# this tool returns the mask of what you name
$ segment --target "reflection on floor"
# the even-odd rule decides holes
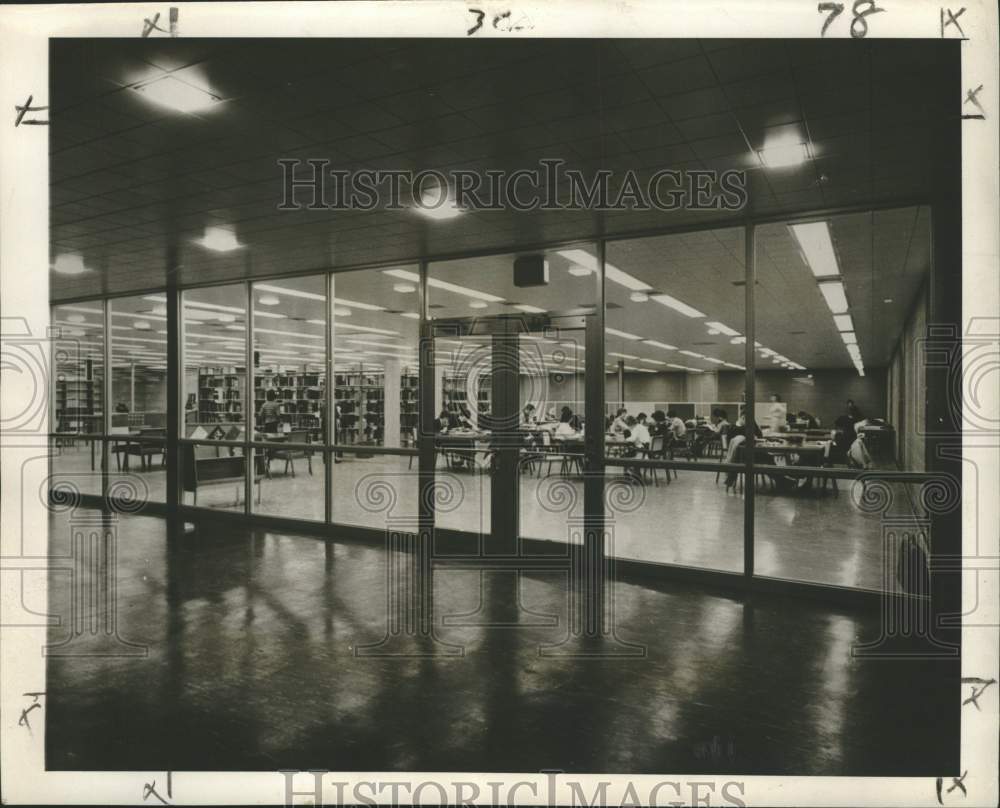
[[[583,646],[566,642],[567,590],[562,572],[530,572],[518,581],[514,572],[437,568],[434,580],[436,633],[441,642],[464,647],[464,657],[356,656],[353,649],[379,641],[386,634],[386,550],[285,535],[207,529],[167,543],[162,519],[132,516],[105,523],[117,544],[117,642],[103,640],[102,656],[48,656],[45,761],[49,770],[128,769],[161,770],[318,768],[359,771],[426,771],[713,772],[820,775],[935,775],[946,769],[957,721],[942,724],[945,704],[957,711],[957,691],[940,685],[957,671],[948,662],[857,659],[850,648],[878,636],[878,615],[840,613],[808,601],[758,597],[752,605],[678,584],[660,592],[626,584],[614,587],[619,643],[603,639],[585,647],[596,659],[558,655]],[[53,644],[66,640],[73,600],[67,574],[50,574],[49,611],[64,618],[49,636]],[[68,554],[70,521],[101,519],[97,511],[81,510],[51,516],[51,552]],[[621,656],[625,642],[645,647],[645,657]],[[86,636],[61,647],[63,653],[90,649]],[[148,656],[132,656],[126,642],[147,646]],[[405,639],[404,651],[426,650],[427,644]],[[557,655],[539,655],[540,644],[552,647]]]
[[[870,589],[895,588],[895,546],[883,537],[883,526],[892,520],[912,514],[909,493],[901,483],[888,486],[892,501],[883,512],[869,512],[858,506],[860,488],[841,480],[838,493],[818,487],[790,494],[762,487],[756,496],[755,539],[756,572],[767,576]],[[623,497],[611,496],[608,514],[614,554],[618,557],[739,572],[743,564],[744,498],[726,487],[706,460],[706,472],[680,471],[671,484],[648,485],[629,488]],[[333,467],[333,511],[335,522],[384,529],[404,523],[416,515],[418,490],[415,458],[411,468],[410,458],[379,455],[363,458],[347,456]],[[552,476],[521,475],[521,536],[569,541],[571,519],[583,516],[583,485],[579,478],[560,476],[556,467]],[[297,460],[294,477],[275,467],[272,478],[261,481],[261,504],[253,503],[254,512],[320,521],[324,518],[324,468],[321,456],[313,457],[313,474],[309,474],[304,460]],[[491,499],[489,474],[439,469],[438,526],[479,533],[489,531]],[[236,510],[244,491],[236,485],[219,485],[200,490],[198,504],[213,509]],[[53,460],[56,474],[75,480],[89,469],[90,453],[85,447],[65,451]],[[165,495],[165,472],[159,467],[131,475],[148,488],[150,499],[162,501]],[[608,469],[608,480],[614,480],[621,471]]]

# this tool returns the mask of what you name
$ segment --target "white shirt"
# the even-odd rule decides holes
[[[634,427],[630,427],[631,434],[630,439],[631,442],[638,446],[648,446],[651,442],[651,437],[647,427],[643,424],[637,424]]]
[[[578,434],[568,422],[560,422],[556,428],[554,434],[561,437],[574,437]]]
[[[678,417],[676,417],[670,420],[670,428],[674,435],[679,438],[684,436],[686,434],[687,428],[683,420]]]

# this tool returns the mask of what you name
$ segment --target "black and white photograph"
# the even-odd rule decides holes
[[[1000,378],[996,7],[858,3],[483,5],[428,2],[57,6],[0,10],[2,217],[3,770],[5,804],[70,804],[995,805],[997,793]]]

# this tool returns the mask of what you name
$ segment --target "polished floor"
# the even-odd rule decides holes
[[[618,583],[613,589],[617,639],[567,642],[567,585],[562,571],[524,573],[438,567],[434,573],[434,626],[439,645],[404,637],[394,656],[358,655],[357,649],[380,642],[387,630],[387,550],[299,536],[203,528],[168,542],[164,520],[133,515],[101,521],[99,512],[80,508],[51,516],[51,552],[73,558],[71,533],[103,527],[116,553],[115,637],[69,636],[70,625],[88,616],[70,606],[87,602],[65,572],[50,575],[49,611],[65,618],[50,634],[56,652],[47,658],[46,764],[49,769],[244,770],[278,769],[487,771],[696,772],[854,776],[940,773],[952,759],[958,702],[946,684],[957,672],[952,662],[858,658],[851,646],[878,636],[878,614],[840,612],[813,602],[757,596],[753,603],[672,583],[666,592]],[[77,583],[87,587],[86,571],[99,566],[79,564]],[[463,655],[411,656],[435,648]]]
[[[885,509],[868,510],[859,505],[859,486],[841,480],[838,491],[818,486],[799,492],[778,492],[769,486],[759,487],[755,508],[755,571],[765,576],[874,590],[897,589],[894,526],[913,515],[911,494],[902,483],[883,487]],[[658,485],[637,486],[608,497],[609,552],[617,557],[735,572],[743,570],[744,498],[718,478],[711,461],[705,461],[705,472],[681,470],[668,487],[661,470]],[[408,457],[347,455],[333,467],[332,503],[335,522],[384,530],[411,522],[417,511],[418,479]],[[521,475],[520,506],[521,536],[572,542],[574,520],[583,514],[583,485],[579,478],[561,476],[558,462],[536,474]],[[321,455],[312,459],[312,475],[304,458],[294,460],[294,473],[281,462],[272,462],[272,476],[260,482],[260,503],[252,502],[255,513],[322,521],[324,516],[324,469]],[[436,525],[479,534],[490,531],[491,481],[489,474],[450,470],[440,466]],[[100,493],[100,476],[90,472],[91,455],[87,444],[64,448],[52,461],[56,479],[70,480],[86,493]],[[165,500],[165,474],[159,466],[127,475],[118,471],[112,459],[112,480],[138,486],[152,502]],[[243,490],[235,485],[217,485],[199,490],[198,505],[213,510],[243,510]],[[621,469],[608,468],[608,479],[619,477]]]

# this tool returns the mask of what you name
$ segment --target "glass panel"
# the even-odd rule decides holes
[[[246,304],[244,286],[234,285],[189,290],[182,293],[181,319],[184,373],[183,381],[184,417],[183,435],[188,438],[215,440],[244,440],[247,393],[246,358]]]
[[[335,452],[331,483],[333,522],[383,529],[394,519],[413,519],[417,515],[417,458],[365,451],[365,447],[415,448],[417,427],[419,318],[418,307],[418,266],[387,268],[333,274],[334,416],[334,444],[357,448]]]
[[[114,299],[109,302],[111,321],[111,434],[119,437],[110,442],[111,458],[110,473],[113,478],[138,475],[142,479],[133,481],[154,501],[165,502],[166,491],[165,449],[167,392],[167,343],[165,302],[151,299],[154,295]]]
[[[925,335],[930,254],[930,214],[927,208],[913,207],[762,227],[757,232],[756,324],[757,332],[756,410],[764,439],[755,456],[774,470],[757,476],[760,487],[756,502],[756,573],[764,575],[868,589],[896,588],[902,535],[913,534],[904,552],[920,558],[928,552],[925,515],[915,505],[919,493],[913,486],[831,479],[824,469],[925,470],[923,448],[925,389],[919,341]]]
[[[104,397],[104,317],[103,300],[75,304],[53,306],[52,314],[55,384],[53,390],[53,431],[67,435],[66,449],[77,448],[68,436],[75,434],[98,434],[103,431]]]
[[[743,569],[743,505],[732,478],[713,467],[730,457],[729,440],[741,427],[742,403],[745,398],[745,235],[741,227],[608,243],[606,257],[606,415],[608,475],[642,490],[616,513],[612,502],[607,513],[614,535],[614,553],[621,557],[739,572]],[[696,462],[705,466],[705,472],[686,470],[642,470],[625,462],[629,457]]]
[[[87,436],[103,432],[104,398],[104,314],[103,301],[89,301],[83,303],[53,306],[52,311],[52,360],[54,375],[51,430],[57,434],[51,441],[52,488],[58,484],[82,493],[100,495],[102,491],[100,442]]]
[[[245,484],[246,471],[243,448],[208,443],[204,444],[181,444],[180,449],[182,485],[181,494],[183,504],[220,510],[244,512]],[[262,454],[258,451],[255,455],[254,472],[254,502],[262,497],[265,472]]]
[[[303,448],[307,445],[323,446],[326,421],[326,276],[277,280],[253,285],[254,328],[254,438],[275,445],[255,450],[265,465],[260,504],[252,503],[254,511],[302,519],[323,520],[325,516],[325,470],[323,450]]]

